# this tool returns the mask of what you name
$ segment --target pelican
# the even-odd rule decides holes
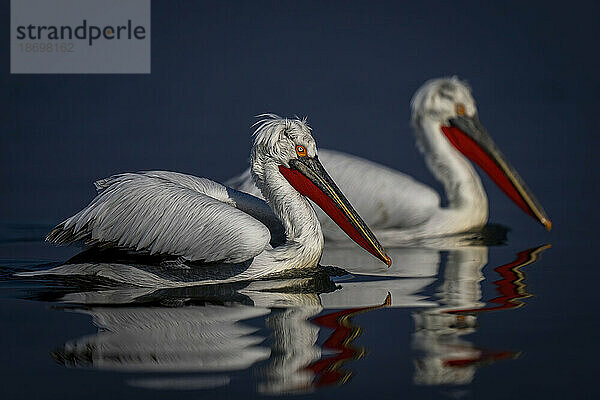
[[[507,161],[479,121],[476,105],[468,85],[457,77],[429,80],[416,93],[411,102],[413,126],[416,132],[417,144],[434,176],[444,185],[447,202],[446,208],[441,206],[440,195],[431,188],[402,173],[363,158],[335,151],[320,149],[319,158],[351,202],[384,245],[393,245],[405,240],[452,235],[470,231],[485,225],[488,217],[488,204],[487,197],[479,177],[469,159],[481,167],[502,190],[524,211],[550,230],[551,223],[544,210],[516,171]],[[257,190],[250,179],[249,170],[228,182],[235,188],[249,193],[258,194]],[[326,239],[340,239],[329,222],[319,215]]]
[[[317,204],[357,243],[389,266],[392,262],[371,231],[352,207],[318,160],[316,143],[305,120],[280,118],[274,115],[266,115],[257,123],[251,155],[251,174],[266,202],[208,179],[173,172],[159,171],[120,174],[95,182],[99,195],[86,207],[54,228],[46,238],[51,243],[62,244],[82,241],[97,248],[111,247],[152,256],[173,256],[169,261],[174,268],[190,269],[190,265],[209,263],[207,270],[213,271],[217,264],[217,278],[188,282],[172,282],[166,286],[220,283],[261,278],[293,268],[316,267],[322,254],[324,241],[320,224],[307,196]],[[132,273],[115,269],[93,271],[95,264],[69,263],[45,272],[54,274],[105,273],[106,277],[118,279],[120,273]],[[150,281],[149,275],[136,270],[141,280],[131,283],[139,285],[164,285],[164,279],[158,283]],[[231,265],[242,266],[236,270]]]

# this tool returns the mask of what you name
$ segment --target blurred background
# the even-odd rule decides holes
[[[486,300],[497,295],[495,267],[508,263],[524,250],[547,244],[542,263],[527,267],[527,306],[508,312],[482,314],[478,322],[484,328],[468,336],[477,346],[523,351],[520,360],[484,368],[470,388],[476,397],[516,398],[522,395],[588,397],[597,384],[597,282],[600,276],[594,249],[599,221],[596,116],[600,104],[599,7],[596,2],[450,1],[388,2],[152,1],[152,72],[148,75],[9,75],[10,1],[2,0],[0,10],[2,51],[0,105],[0,260],[7,266],[62,262],[79,250],[73,247],[56,248],[41,242],[49,228],[85,206],[94,197],[93,181],[123,171],[160,169],[178,171],[224,181],[247,167],[255,116],[269,111],[284,116],[307,116],[319,146],[355,154],[400,170],[441,191],[414,145],[409,106],[412,95],[427,79],[455,75],[470,82],[482,122],[546,209],[555,227],[550,233],[515,206],[485,175],[481,175],[490,203],[490,221],[510,227],[507,246],[490,248],[485,280],[479,273],[487,258],[487,249],[472,277],[478,301],[480,283]],[[8,300],[0,303],[0,320],[7,324],[2,341],[3,376],[7,376],[9,398],[23,398],[23,392],[63,399],[67,387],[73,399],[89,394],[91,386],[99,397],[123,394],[122,378],[115,374],[99,375],[61,370],[47,352],[78,336],[96,331],[88,316],[65,313],[34,302]],[[345,397],[363,396],[377,388],[396,395],[400,384],[405,394],[461,398],[468,389],[417,392],[409,388],[412,377],[411,345],[448,352],[411,336],[421,320],[403,308],[357,316],[355,321],[368,328],[359,342],[369,344],[371,353],[360,365],[354,385],[337,392]],[[454,289],[451,264],[453,253],[433,253],[432,264],[437,283],[427,286],[428,299],[440,299],[438,287]],[[232,385],[233,395],[248,395],[246,386]],[[253,320],[266,337],[264,320]],[[33,376],[44,384],[23,385]],[[388,291],[386,279],[380,302]],[[466,263],[478,259],[466,254]]]
[[[600,31],[597,6],[592,2],[374,2],[202,2],[173,1],[152,3],[152,71],[150,75],[9,75],[8,35],[4,35],[0,103],[3,113],[0,141],[0,222],[55,224],[85,205],[94,194],[92,181],[118,172],[155,169],[175,170],[223,181],[246,168],[256,114],[271,112],[286,116],[307,116],[319,146],[356,154],[405,172],[439,189],[414,145],[409,108],[411,96],[426,79],[455,75],[471,84],[482,122],[546,208],[557,230],[591,228],[599,217],[594,204],[598,194],[596,171],[592,164],[599,137],[594,134],[600,87],[597,46]],[[490,200],[490,221],[511,225],[512,220],[523,222],[529,231],[539,230],[485,176],[484,181]],[[9,1],[3,1],[2,22],[9,27]]]

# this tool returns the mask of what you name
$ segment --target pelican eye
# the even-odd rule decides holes
[[[305,157],[307,154],[306,149],[305,147],[301,145],[297,145],[296,148],[296,152],[299,157]]]
[[[466,111],[465,108],[464,104],[460,103],[457,103],[455,106],[455,110],[458,115],[460,116],[464,116]]]

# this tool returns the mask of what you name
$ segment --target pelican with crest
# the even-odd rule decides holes
[[[417,91],[412,100],[412,121],[416,134],[417,144],[434,176],[444,185],[448,205],[442,208],[439,194],[431,188],[398,171],[359,157],[335,151],[321,149],[319,156],[323,164],[354,206],[385,245],[392,245],[411,240],[452,235],[470,231],[482,227],[488,220],[488,200],[480,179],[469,160],[480,166],[516,205],[550,230],[551,223],[544,210],[516,171],[500,151],[479,121],[476,105],[468,85],[457,77],[429,80]],[[239,176],[230,180],[229,184],[241,191],[258,194],[247,170]],[[319,215],[325,236],[330,239],[340,239],[339,235],[331,229],[331,224]]]
[[[261,278],[295,268],[315,267],[319,262],[323,249],[323,234],[315,212],[307,197],[318,205],[358,244],[390,266],[391,261],[371,231],[356,212],[319,162],[316,145],[307,122],[297,119],[285,119],[272,115],[268,115],[257,123],[251,155],[251,174],[265,201],[222,185],[211,180],[173,172],[159,171],[121,174],[96,182],[98,195],[87,207],[61,223],[48,234],[47,240],[58,245],[81,241],[97,249],[109,248],[146,257],[153,256],[171,257],[180,264],[197,265],[219,266],[222,270],[228,270],[230,265],[243,265],[238,273],[186,284],[220,283]],[[54,269],[53,273],[73,271],[68,264]],[[85,268],[89,272],[93,265],[88,263]]]

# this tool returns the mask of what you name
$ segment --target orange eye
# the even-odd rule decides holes
[[[455,110],[458,115],[461,116],[465,115],[465,108],[464,104],[460,103],[457,103],[455,106]]]
[[[305,147],[301,145],[297,145],[296,148],[296,152],[299,157],[305,157],[307,154],[306,149]]]

